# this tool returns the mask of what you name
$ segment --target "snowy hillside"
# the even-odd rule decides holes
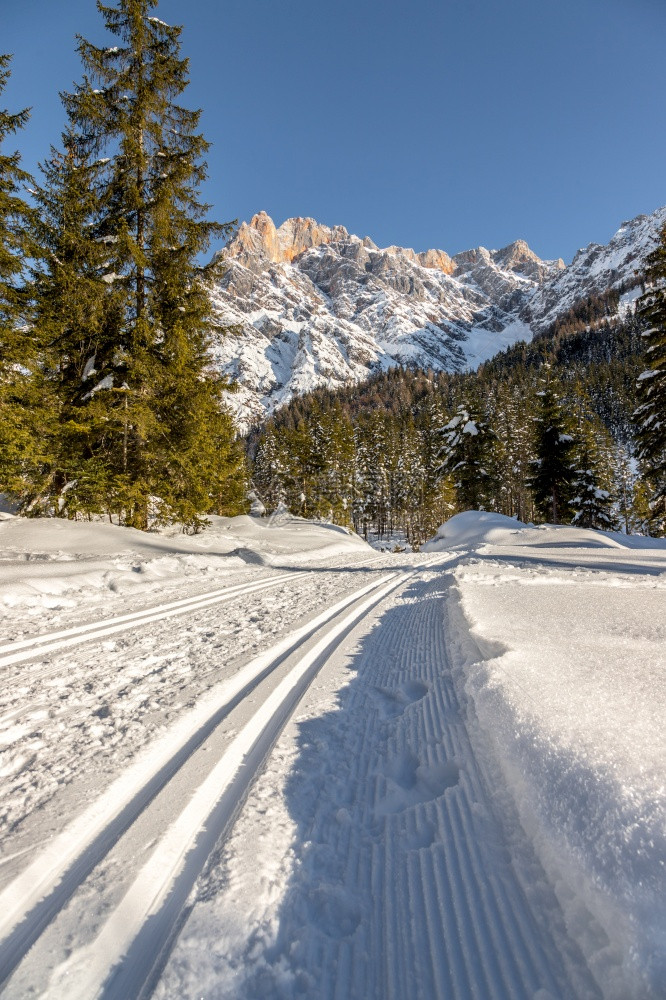
[[[342,529],[288,517],[218,519],[193,539],[170,531],[146,534],[105,524],[0,519],[0,609],[5,637],[0,653],[5,683],[0,694],[0,962],[2,998],[68,1000],[209,997],[225,1000],[436,1000],[659,1000],[666,992],[664,937],[666,866],[663,721],[666,705],[663,670],[666,543],[559,526],[534,528],[499,515],[468,513],[449,520],[423,554],[380,555]]]
[[[588,297],[633,281],[640,277],[645,257],[655,246],[658,233],[666,222],[666,206],[647,216],[643,215],[622,224],[607,246],[591,244],[577,252],[570,266],[537,289],[523,311],[523,317],[536,333],[545,330],[577,302]]]
[[[399,247],[378,248],[371,239],[350,235],[343,227],[328,228],[310,219],[290,219],[277,228],[264,212],[242,226],[225,252],[227,272],[212,294],[221,322],[237,326],[240,335],[219,338],[213,351],[218,365],[236,381],[239,390],[228,398],[240,424],[247,425],[295,395],[321,385],[335,387],[366,377],[371,371],[401,364],[450,371],[472,368],[518,340],[532,338],[581,299],[634,280],[666,217],[666,208],[624,224],[606,248],[593,245],[578,253],[568,268],[561,261],[543,262],[520,240],[501,250],[489,251],[482,247],[450,257],[441,249],[419,253]]]

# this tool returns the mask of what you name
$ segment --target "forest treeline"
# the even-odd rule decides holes
[[[395,368],[374,374],[367,382],[333,391],[321,388],[293,400],[248,436],[255,491],[267,511],[282,503],[303,516],[329,518],[366,535],[402,539],[417,547],[454,513],[468,508],[498,511],[523,521],[569,523],[592,528],[616,528],[628,532],[661,533],[665,522],[656,499],[662,476],[654,465],[639,461],[642,422],[636,417],[638,378],[649,363],[644,335],[645,319],[641,312],[618,319],[620,289],[577,305],[540,338],[508,348],[472,374],[452,374]]]

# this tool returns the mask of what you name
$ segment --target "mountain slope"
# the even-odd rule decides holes
[[[368,238],[361,239],[340,226],[329,228],[309,219],[290,219],[277,228],[263,211],[242,226],[224,252],[227,270],[212,294],[221,323],[236,325],[239,335],[220,337],[214,347],[215,362],[238,384],[230,399],[238,423],[246,426],[296,395],[323,384],[333,388],[367,377],[370,372],[404,364],[452,372],[471,369],[513,343],[544,330],[581,298],[634,283],[666,217],[666,208],[624,224],[606,248],[593,244],[578,253],[569,268],[559,261],[541,261],[522,239],[493,252],[482,247],[450,257],[441,249],[419,253],[400,247],[379,248]]]

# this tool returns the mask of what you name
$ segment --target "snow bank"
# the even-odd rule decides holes
[[[497,542],[506,540],[526,525],[514,518],[491,512],[466,511],[456,515],[440,526],[434,538],[422,546],[422,551],[428,552],[447,551],[460,547],[468,548],[486,542]]]
[[[199,535],[187,536],[177,526],[149,532],[98,522],[69,521],[64,519],[0,517],[0,611],[22,605],[45,608],[70,607],[95,592],[111,595],[120,591],[157,588],[161,581],[204,574],[223,575],[250,565],[279,566],[287,557],[290,565],[338,557],[347,553],[369,551],[360,538],[335,525],[307,521],[284,514],[267,520],[246,516],[228,518],[212,516],[209,525]]]
[[[472,698],[483,736],[510,785],[523,823],[555,887],[573,937],[579,942],[607,1000],[666,996],[666,751],[663,722],[666,717],[666,542],[565,527],[508,528],[505,517],[467,512],[442,526],[433,547],[475,545],[475,553],[458,564],[449,602],[459,683]]]

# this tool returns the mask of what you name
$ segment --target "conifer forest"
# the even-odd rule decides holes
[[[416,546],[431,537],[441,523],[462,509],[492,510],[529,522],[565,523],[591,528],[658,534],[664,530],[663,346],[663,324],[657,320],[646,338],[645,310],[658,311],[656,281],[636,315],[619,322],[616,317],[618,295],[583,304],[549,332],[529,344],[520,343],[481,366],[478,372],[463,375],[392,369],[344,391],[319,390],[295,400],[250,436],[256,493],[268,509],[281,503],[310,517],[328,517],[365,535],[375,533],[389,541],[395,537]],[[664,251],[661,247],[653,256],[653,268],[659,268]]]
[[[157,0],[123,0],[116,7],[97,4],[106,28],[119,44],[102,48],[80,37],[77,43],[84,76],[73,92],[63,94],[64,124],[61,146],[47,152],[35,185],[21,168],[18,151],[0,158],[0,482],[24,514],[71,517],[102,515],[137,528],[176,520],[195,530],[206,512],[237,513],[245,503],[244,456],[222,402],[224,383],[212,370],[207,351],[212,319],[207,283],[212,274],[197,263],[212,241],[229,233],[232,227],[209,221],[196,192],[205,175],[204,157],[208,144],[199,131],[200,113],[178,103],[188,84],[188,64],[179,51],[180,29],[149,15]],[[29,111],[0,112],[0,138],[18,141]],[[10,70],[9,56],[2,56],[0,84],[4,87]]]

